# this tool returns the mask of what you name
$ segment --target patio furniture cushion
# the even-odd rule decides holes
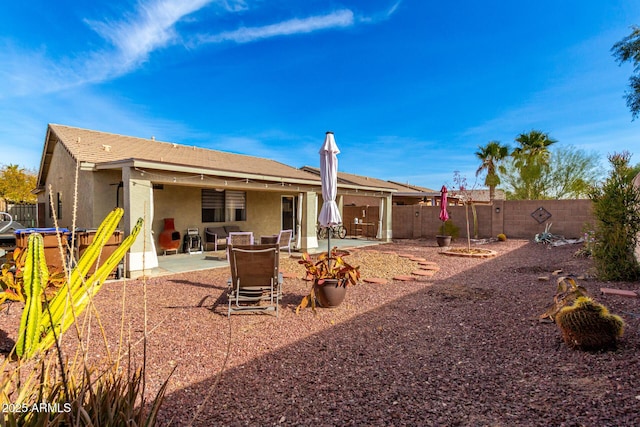
[[[224,227],[221,226],[217,227],[209,227],[205,228],[205,249],[208,245],[213,244],[214,246],[214,250],[218,251],[218,245],[222,244],[226,245],[228,234]]]
[[[224,228],[227,234],[227,235],[232,232],[240,232],[242,231],[239,226],[235,225],[225,225]]]
[[[205,232],[208,233],[212,235],[217,235],[218,239],[228,237],[228,233],[225,229],[225,228],[221,226],[219,227],[209,227],[205,228]]]

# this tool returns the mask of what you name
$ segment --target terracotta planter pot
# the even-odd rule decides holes
[[[314,284],[316,297],[321,307],[328,308],[333,308],[339,306],[343,301],[345,297],[347,288],[344,284],[344,281],[339,281],[336,279],[325,279],[322,285]]]

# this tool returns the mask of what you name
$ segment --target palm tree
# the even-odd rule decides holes
[[[550,156],[549,146],[557,142],[557,140],[550,138],[548,134],[537,130],[532,130],[528,133],[522,133],[514,140],[521,145],[514,149],[512,155],[518,160],[524,160],[525,163],[536,160],[548,161]]]
[[[476,172],[476,176],[480,175],[483,171],[486,171],[486,176],[484,184],[489,187],[489,198],[491,202],[494,200],[495,194],[495,189],[501,182],[498,173],[500,169],[499,163],[505,158],[509,156],[509,147],[503,145],[498,141],[490,141],[485,147],[479,146],[479,150],[475,154],[482,162]]]
[[[514,164],[520,173],[520,177],[525,184],[526,191],[525,198],[530,199],[536,199],[545,193],[541,187],[542,183],[540,179],[543,173],[549,164],[550,158],[550,154],[549,147],[558,141],[549,137],[548,133],[544,133],[538,130],[532,130],[528,133],[522,133],[514,140],[520,145],[513,150],[511,155],[514,159]]]

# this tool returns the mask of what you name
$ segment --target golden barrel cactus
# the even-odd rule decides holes
[[[588,297],[582,296],[577,298],[573,305],[562,308],[555,316],[555,321],[561,332],[565,343],[571,347],[583,350],[598,350],[616,347],[618,337],[622,336],[624,328],[624,322],[621,317],[609,313],[606,307],[594,301]]]

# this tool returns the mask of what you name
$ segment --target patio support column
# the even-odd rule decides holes
[[[140,217],[145,220],[143,229],[127,254],[126,275],[132,278],[140,277],[148,270],[158,267],[158,260],[152,233],[153,213],[153,190],[152,183],[147,179],[142,179],[137,172],[131,168],[123,168],[122,172],[124,204],[124,226],[128,235]]]
[[[304,193],[304,200],[301,200],[303,212],[302,213],[301,236],[301,246],[299,249],[302,251],[307,251],[310,249],[317,248],[318,244],[316,230],[317,218],[318,214],[317,207],[318,206],[317,193],[313,191],[308,191]]]
[[[381,198],[384,200],[383,213],[382,225],[381,240],[386,242],[390,242],[393,234],[392,229],[392,196],[390,192],[389,194]]]

